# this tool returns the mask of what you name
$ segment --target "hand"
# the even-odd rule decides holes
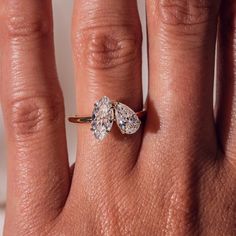
[[[8,193],[5,231],[5,235],[86,235],[226,235],[236,235],[236,92],[235,80],[236,76],[236,32],[235,28],[236,16],[236,5],[234,0],[226,0],[221,3],[216,0],[147,0],[147,10],[149,45],[149,91],[147,105],[147,118],[140,131],[134,135],[122,135],[116,127],[101,143],[93,137],[89,125],[78,125],[78,149],[77,160],[73,171],[68,164],[65,130],[65,118],[62,94],[58,83],[54,57],[51,2],[47,0],[2,0],[0,4],[1,44],[1,98],[7,134],[8,156]],[[128,105],[135,111],[142,110],[141,59],[141,29],[135,0],[75,0],[72,35],[78,107],[77,113],[81,115],[90,115],[95,101],[105,95]],[[219,29],[217,105],[213,116],[213,93],[215,46],[218,16],[219,12],[221,17]]]

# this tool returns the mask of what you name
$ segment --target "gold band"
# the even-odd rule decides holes
[[[74,116],[76,117],[70,117],[68,118],[69,122],[74,123],[82,124],[83,123],[91,123],[92,119],[92,117],[80,117]]]
[[[82,124],[87,123],[91,123],[92,121],[92,117],[85,117],[73,116],[75,117],[70,117],[68,118],[69,122],[73,123]],[[146,114],[146,110],[142,110],[144,111],[136,112],[136,114],[141,120],[145,118]]]

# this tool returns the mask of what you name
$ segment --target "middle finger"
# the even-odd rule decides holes
[[[173,150],[179,151],[188,156],[190,147],[205,149],[210,147],[210,151],[216,150],[216,146],[213,111],[213,97],[214,63],[217,22],[217,18],[219,6],[219,1],[215,1],[207,0],[203,1],[195,0],[147,0],[147,8],[149,32],[150,89],[149,90],[149,117],[147,122],[148,130],[153,130],[156,122],[156,130],[147,135],[147,143],[149,147],[155,149],[152,145],[157,143],[173,157]],[[155,120],[157,111],[159,118]]]

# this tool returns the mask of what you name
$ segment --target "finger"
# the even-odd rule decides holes
[[[169,150],[177,149],[182,152],[188,152],[191,146],[198,148],[208,147],[214,151],[216,146],[215,141],[213,111],[213,91],[214,69],[215,45],[216,39],[217,17],[219,1],[202,1],[194,0],[184,1],[176,0],[172,1],[166,0],[147,0],[147,8],[149,35],[149,59],[150,69],[149,112],[147,124],[147,130],[153,130],[146,136],[149,144],[153,145],[158,141],[160,147],[169,147]],[[157,141],[155,142],[150,142],[149,137]]]
[[[1,100],[3,108],[5,124],[7,132],[8,152],[9,157],[8,162],[8,187],[7,218],[6,222],[7,228],[8,235],[25,234],[30,224],[31,235],[49,220],[53,220],[63,206],[68,192],[69,182],[69,171],[65,136],[63,100],[57,79],[55,65],[53,48],[51,3],[49,0],[45,1],[27,0],[18,1],[14,0],[5,0],[0,2],[1,14],[1,47],[3,56],[1,62],[2,74],[1,79]],[[22,224],[27,221],[27,224]]]
[[[142,91],[140,75],[141,71],[141,32],[139,19],[135,0],[128,1],[124,0],[96,0],[90,1],[80,0],[76,0],[74,9],[73,32],[74,59],[75,63],[78,110],[78,114],[84,116],[91,115],[95,101],[106,95],[113,100],[122,102],[129,106],[135,111],[142,110]],[[76,191],[78,185],[77,180],[83,181],[82,173],[89,171],[90,177],[97,181],[100,177],[104,179],[105,171],[112,167],[112,176],[120,176],[127,172],[135,162],[141,139],[141,134],[140,132],[135,135],[122,135],[114,124],[110,134],[101,142],[95,139],[88,125],[78,125],[78,155],[77,164],[75,167],[75,184]],[[105,177],[110,178],[111,173]]]
[[[218,130],[217,130],[220,143],[222,150],[226,155],[230,157],[229,160],[232,160],[235,165],[236,159],[235,161],[236,148],[236,121],[235,117],[236,101],[236,94],[235,90],[236,86],[235,82],[236,80],[236,5],[235,1],[228,0],[222,2],[222,6],[220,24],[219,31],[218,64],[219,71],[218,76],[218,80],[217,107],[218,105],[217,114],[217,124]]]

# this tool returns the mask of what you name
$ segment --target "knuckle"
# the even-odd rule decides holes
[[[51,29],[50,23],[46,20],[44,20],[40,17],[30,16],[31,17],[17,16],[10,16],[6,18],[5,24],[6,28],[8,37],[12,39],[25,39],[23,40],[30,39],[41,38],[50,33]]]
[[[88,67],[94,69],[109,69],[134,62],[141,46],[141,40],[139,35],[134,31],[133,32],[125,28],[119,29],[114,31],[106,27],[103,29],[92,29],[86,30],[82,33],[75,36],[75,40],[76,54],[77,58],[81,61],[87,64]]]
[[[214,18],[216,18],[218,10],[218,1],[202,0],[166,0],[161,0],[159,1],[158,2],[158,6],[160,18],[163,23],[169,25],[183,25],[187,26],[203,24],[208,22],[210,21]]]
[[[52,127],[52,123],[57,123],[61,119],[63,112],[63,102],[61,98],[49,97],[48,98],[42,97],[29,97],[31,98],[19,99],[15,100],[11,102],[10,107],[9,115],[12,128],[16,136],[31,136],[38,133],[47,131],[47,128]]]

